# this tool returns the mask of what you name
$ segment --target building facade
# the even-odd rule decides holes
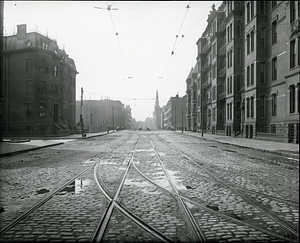
[[[129,105],[125,105],[120,102],[122,101],[105,99],[106,100],[84,100],[83,103],[82,115],[83,119],[84,127],[90,131],[88,132],[93,132],[106,131],[108,127],[115,129],[119,128],[124,129],[131,129],[131,109]],[[81,109],[81,101],[76,101],[76,119],[77,125],[80,121]]]
[[[197,42],[198,49],[197,62],[198,71],[197,76],[197,131],[202,128],[207,132],[222,134],[229,136],[241,136],[247,138],[271,138],[280,141],[299,143],[299,92],[300,70],[300,5],[298,1],[224,1],[217,10],[213,6],[207,20],[207,27]],[[189,103],[189,93],[193,92],[193,87],[187,85],[187,95]],[[189,123],[189,114],[186,119]],[[191,126],[190,130],[195,130]]]
[[[17,26],[17,34],[4,37],[4,75],[3,124],[3,129],[4,135],[15,136],[58,136],[70,134],[76,128],[75,119],[75,99],[76,77],[78,73],[74,62],[64,50],[59,49],[56,41],[36,32],[27,33],[27,26],[24,24]]]
[[[186,100],[187,100],[186,95],[180,98],[178,94],[174,97],[171,97],[168,101],[166,105],[162,108],[161,117],[162,128],[165,129],[169,129],[167,128],[172,127],[176,130],[182,130],[182,129],[186,130],[186,107],[187,109]]]

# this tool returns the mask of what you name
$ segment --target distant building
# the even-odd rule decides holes
[[[160,129],[162,128],[161,123],[161,113],[162,109],[159,105],[159,101],[158,90],[156,92],[155,106],[153,114],[154,125],[153,129]]]
[[[207,132],[214,134],[221,134],[229,136],[239,136],[247,138],[268,138],[279,141],[299,143],[299,100],[300,94],[299,90],[300,80],[300,1],[223,1],[217,11],[214,6],[208,16],[206,29],[196,43],[198,47],[197,63],[197,131],[202,128]],[[186,81],[187,85],[186,91],[188,98],[188,108],[191,109],[195,82],[191,73]],[[187,118],[189,129],[194,131],[193,111],[188,110]]]
[[[178,94],[174,97],[171,97],[168,101],[166,105],[162,108],[161,117],[164,130],[165,129],[169,129],[167,128],[172,127],[175,129],[181,130],[183,127],[184,131],[186,127],[186,95],[182,97],[179,97]]]
[[[125,105],[120,102],[122,101],[105,99],[106,100],[83,100],[83,109],[82,113],[84,126],[89,129],[89,132],[94,132],[105,131],[109,127],[112,129],[116,129],[117,127],[125,129],[131,129],[131,109],[129,105]],[[81,107],[81,101],[76,101],[76,119],[77,125],[80,121]]]
[[[69,135],[75,128],[75,94],[77,70],[74,61],[68,56],[64,50],[59,49],[56,41],[48,37],[36,32],[27,33],[27,26],[24,24],[17,26],[17,33],[13,35],[4,37],[4,76],[3,127],[4,135],[9,136],[42,136]]]

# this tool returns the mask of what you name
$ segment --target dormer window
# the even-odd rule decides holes
[[[42,42],[42,49],[48,50],[49,48],[49,44],[45,42]]]

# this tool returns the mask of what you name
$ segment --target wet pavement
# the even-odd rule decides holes
[[[50,147],[20,155],[4,157],[0,164],[1,191],[0,204],[4,211],[0,213],[0,230],[42,199],[51,196],[50,199],[9,229],[0,235],[1,242],[16,241],[90,242],[95,235],[102,219],[124,176],[124,182],[117,197],[113,199],[115,203],[104,234],[101,240],[105,242],[156,242],[161,240],[151,232],[152,228],[166,241],[194,242],[207,241],[229,242],[238,241],[266,242],[298,240],[299,228],[299,163],[284,156],[257,150],[254,155],[252,149],[238,147],[216,141],[205,139],[196,139],[191,136],[184,136],[171,132],[132,132],[122,131],[102,137],[96,137],[90,140],[73,140],[58,146]],[[123,213],[125,209],[131,212],[129,216]],[[294,159],[298,156],[291,155]]]

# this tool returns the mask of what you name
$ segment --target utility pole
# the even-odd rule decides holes
[[[203,96],[202,83],[202,79],[201,81],[201,93],[200,91],[201,95],[201,122],[202,132],[202,136],[203,138],[203,133],[204,119],[203,104]]]
[[[80,118],[82,133],[82,137],[84,137],[83,127],[84,129],[83,120],[83,87],[81,87],[81,113]]]
[[[113,128],[112,128],[114,132],[114,107],[113,105],[112,108],[112,126]]]
[[[175,106],[175,128],[174,128],[176,132],[176,104]]]
[[[92,122],[93,114],[90,114],[91,118],[91,127],[93,125]]]
[[[182,105],[181,103],[181,107],[182,119],[182,134],[183,132],[183,110]]]

